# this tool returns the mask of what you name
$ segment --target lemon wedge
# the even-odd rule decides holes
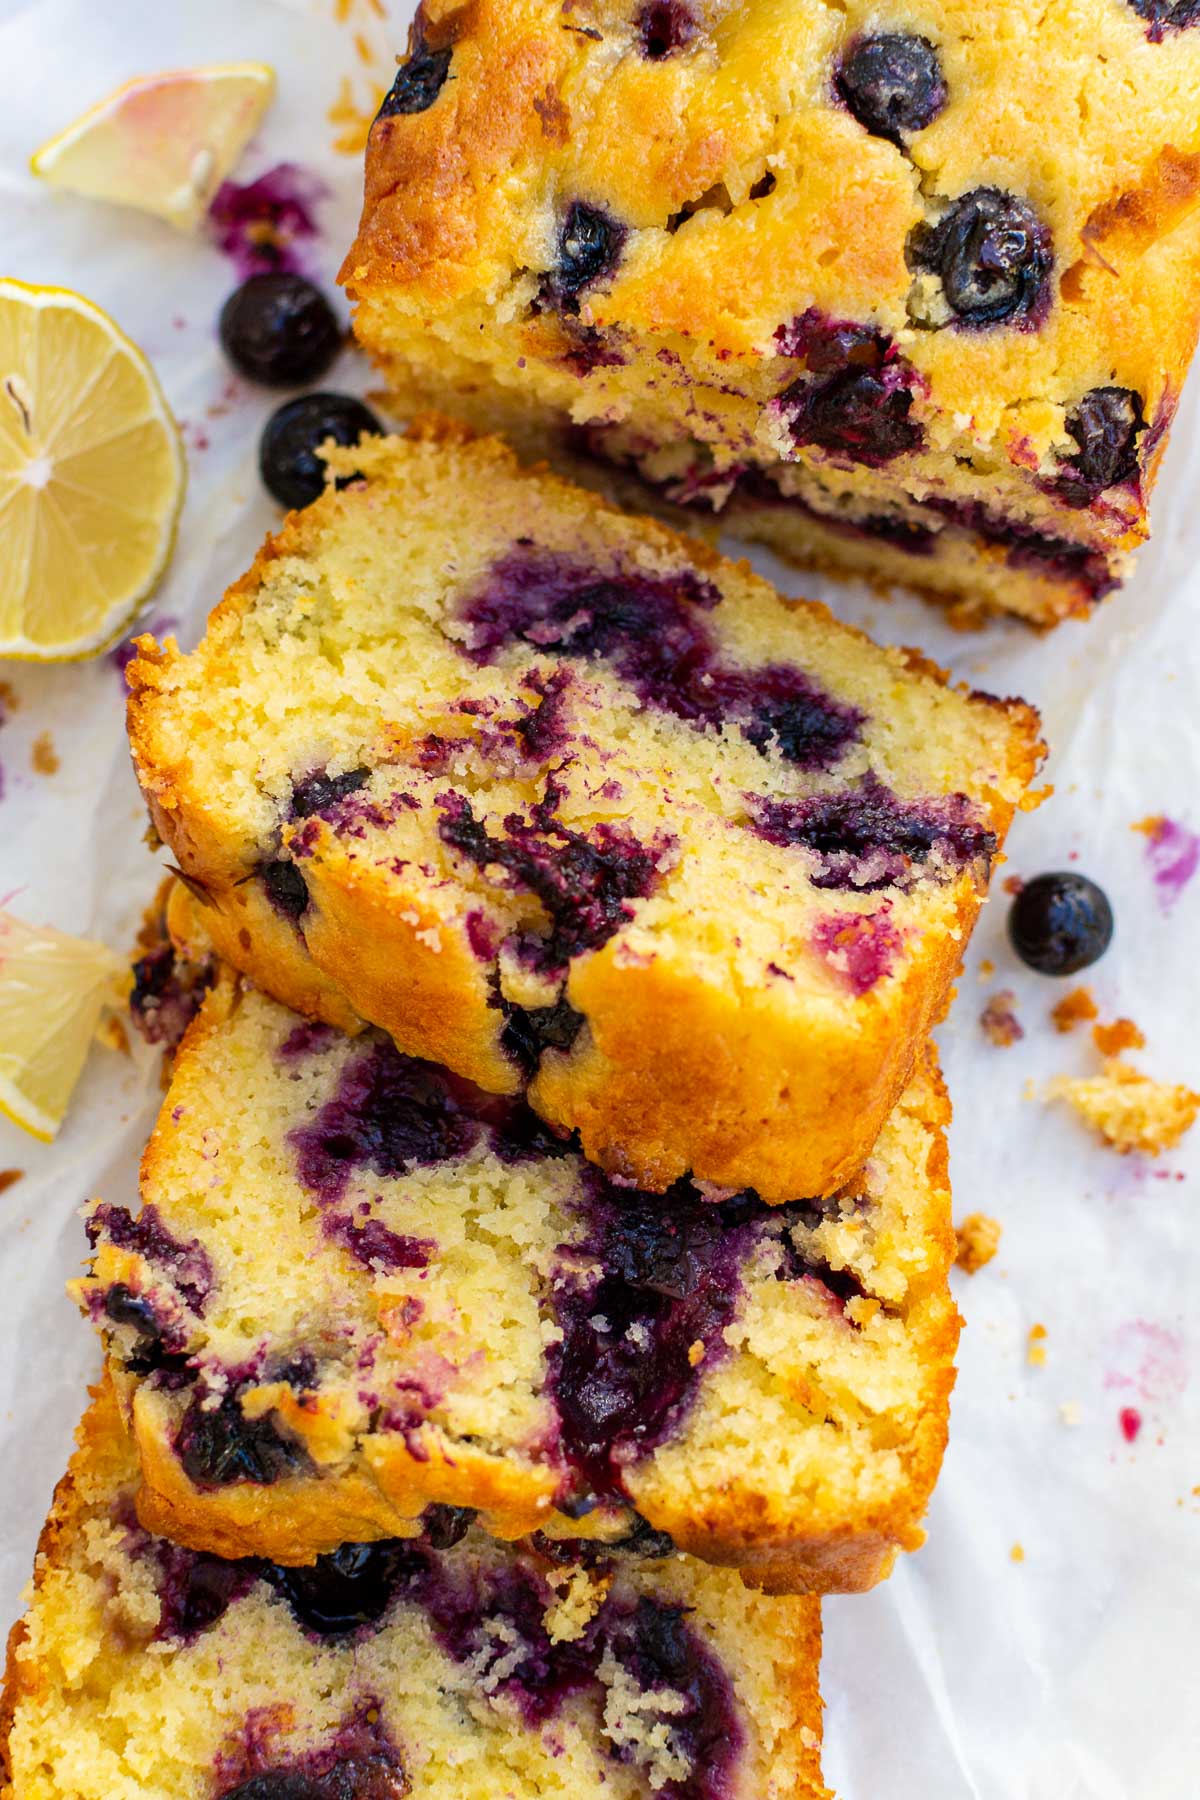
[[[267,65],[245,61],[138,77],[114,92],[37,150],[30,161],[33,172],[54,186],[93,198],[134,207],[161,217],[183,231],[196,229],[218,188],[236,164],[257,129],[275,93],[275,72]]]
[[[101,942],[68,936],[50,927],[34,927],[8,913],[0,911],[0,1111],[33,1136],[49,1142],[59,1129],[105,1008],[123,1005],[132,980],[128,966]]]
[[[170,556],[185,484],[185,460],[178,433],[155,375],[143,354],[101,309],[71,291],[0,280],[0,656],[52,661],[83,657],[113,641],[156,584]]]

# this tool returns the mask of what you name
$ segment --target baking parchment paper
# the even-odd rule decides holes
[[[997,1260],[955,1289],[966,1318],[949,1453],[928,1521],[929,1544],[871,1594],[826,1604],[827,1773],[843,1800],[1194,1800],[1200,1789],[1200,1443],[1197,1438],[1200,1135],[1157,1163],[1115,1156],[1065,1111],[1028,1096],[1056,1072],[1091,1072],[1099,1063],[1084,1034],[1056,1035],[1047,1015],[1064,988],[1021,968],[1005,945],[1003,877],[1074,865],[1100,879],[1116,908],[1117,940],[1090,980],[1104,1018],[1131,1015],[1148,1037],[1144,1068],[1200,1087],[1200,879],[1188,884],[1200,819],[1200,400],[1194,381],[1185,397],[1154,506],[1156,534],[1128,588],[1088,620],[1042,638],[1000,623],[972,636],[951,632],[936,609],[794,574],[760,553],[753,560],[788,590],[819,594],[840,615],[891,641],[916,643],[972,683],[1038,703],[1052,744],[1053,800],[1017,823],[941,1041],[956,1111],[951,1148],[957,1217],[981,1210],[1005,1228]],[[236,274],[209,240],[182,238],[154,220],[46,191],[25,172],[30,150],[125,78],[152,70],[247,57],[275,65],[280,94],[237,178],[291,161],[327,184],[309,267],[329,284],[356,222],[361,162],[334,150],[329,111],[346,82],[364,107],[401,46],[410,7],[365,0],[0,0],[0,273],[77,288],[108,309],[152,358],[187,439],[191,484],[174,562],[147,616],[191,646],[214,602],[279,517],[256,476],[257,435],[274,399],[230,380],[212,325]],[[84,1248],[78,1208],[94,1193],[128,1202],[158,1094],[156,1059],[136,1047],[131,1057],[97,1051],[57,1144],[43,1148],[0,1120],[0,1168],[23,1171],[0,1200],[0,1620],[16,1616],[35,1542],[99,1353],[62,1291]],[[123,736],[122,677],[111,657],[78,667],[8,665],[0,742],[0,899],[23,917],[128,946],[156,880]],[[978,1024],[987,996],[1011,988],[1024,1038],[1003,1049]],[[323,385],[367,389],[369,371],[349,352]],[[1133,825],[1158,815],[1180,827],[1159,850]],[[34,743],[47,732],[59,767],[50,775],[34,769]],[[1026,1357],[1032,1326],[1044,1326],[1044,1364]]]

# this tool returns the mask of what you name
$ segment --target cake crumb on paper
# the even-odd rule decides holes
[[[1092,1038],[1098,1050],[1106,1057],[1115,1057],[1127,1050],[1144,1048],[1146,1041],[1144,1035],[1136,1024],[1128,1018],[1121,1017],[1109,1024],[1098,1023],[1093,1027]]]
[[[1110,1146],[1124,1155],[1136,1151],[1154,1157],[1175,1146],[1192,1126],[1200,1108],[1200,1095],[1186,1087],[1157,1081],[1118,1058],[1109,1057],[1100,1075],[1087,1078],[1056,1077],[1048,1086],[1045,1097],[1050,1101],[1064,1101]]]
[[[957,1250],[956,1265],[972,1276],[991,1261],[997,1252],[1002,1234],[1002,1227],[997,1219],[982,1213],[971,1213],[956,1228]]]
[[[1076,1401],[1067,1401],[1061,1403],[1058,1410],[1061,1421],[1065,1426],[1074,1427],[1080,1424],[1082,1415],[1080,1404]]]
[[[45,775],[53,775],[59,770],[61,763],[50,732],[44,731],[34,740],[31,751],[31,762],[34,772]]]
[[[1045,1365],[1047,1354],[1046,1349],[1047,1329],[1042,1323],[1035,1323],[1030,1327],[1027,1343],[1027,1361],[1030,1366],[1041,1367]]]
[[[1010,1560],[1016,1564],[1022,1564],[1025,1560],[1025,1550],[1020,1542],[1015,1542],[1010,1551]]]
[[[980,1016],[980,1025],[991,1043],[999,1047],[1009,1047],[1022,1039],[1025,1034],[1015,1012],[1016,995],[1011,989],[998,990],[989,998]]]
[[[1051,1017],[1059,1033],[1069,1033],[1082,1023],[1094,1020],[1098,1017],[1098,1009],[1090,989],[1084,985],[1072,990],[1052,1009]]]
[[[24,1171],[16,1169],[0,1170],[0,1194],[5,1191],[23,1177]]]

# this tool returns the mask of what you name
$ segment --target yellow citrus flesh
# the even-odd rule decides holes
[[[152,368],[139,350],[101,309],[69,291],[0,280],[0,656],[63,661],[92,653],[114,639],[154,587],[169,559],[185,484],[185,463],[178,433]]]
[[[127,965],[101,942],[71,937],[48,927],[34,927],[8,913],[0,911],[0,1110],[33,1136],[48,1142],[60,1127],[105,1007],[121,1004],[131,982]]]
[[[111,94],[34,153],[32,171],[54,186],[96,199],[131,206],[161,217],[184,231],[197,228],[219,186],[239,160],[275,95],[275,72],[267,65],[254,63],[232,63],[139,77]]]

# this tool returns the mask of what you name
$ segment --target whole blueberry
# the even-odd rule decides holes
[[[376,416],[363,402],[351,396],[320,391],[300,397],[281,406],[266,423],[260,443],[260,474],[268,490],[284,507],[303,508],[318,498],[325,488],[325,466],[316,451],[328,438],[340,445],[355,445],[363,435],[380,435],[382,427]]]
[[[433,1550],[444,1551],[459,1543],[469,1530],[476,1516],[475,1509],[443,1503],[434,1503],[426,1507],[422,1515],[423,1537]]]
[[[377,118],[384,119],[392,116],[417,114],[427,110],[438,96],[448,76],[452,55],[452,47],[434,50],[423,44],[416,44],[399,68],[392,86],[382,102]]]
[[[1045,975],[1062,976],[1071,975],[1095,963],[1110,945],[1114,928],[1113,914],[1105,893],[1090,878],[1070,872],[1055,872],[1039,876],[1022,887],[1011,905],[1008,920],[1009,936],[1015,951],[1027,965]]]
[[[311,1566],[289,1567],[267,1564],[263,1576],[281,1594],[300,1623],[321,1636],[341,1635],[378,1621],[390,1605],[402,1558],[402,1548],[393,1541],[345,1545],[330,1554],[320,1556]]]
[[[219,318],[219,340],[232,365],[245,377],[263,385],[282,388],[299,386],[318,379],[329,368],[343,344],[345,334],[326,298],[314,284],[301,275],[282,271],[253,274],[226,300]]]
[[[884,373],[863,369],[850,368],[817,383],[796,383],[781,396],[795,445],[814,444],[868,466],[879,466],[895,456],[919,448],[924,438],[920,424],[909,417],[913,395],[907,387],[892,383]]]
[[[263,865],[260,872],[269,899],[277,912],[294,922],[300,918],[309,905],[309,894],[307,884],[301,871],[291,862],[277,861]]]
[[[1025,318],[1036,312],[1042,302],[1053,259],[1048,232],[1028,203],[993,187],[972,190],[955,200],[936,226],[919,225],[909,239],[908,253],[911,266],[940,275],[947,304],[964,323],[978,326]]]
[[[1077,453],[1064,459],[1064,471],[1059,485],[1069,497],[1086,504],[1102,491],[1133,478],[1138,472],[1137,439],[1147,426],[1139,393],[1119,386],[1105,386],[1090,390],[1066,419],[1066,429],[1079,447]]]
[[[946,105],[947,89],[935,47],[924,37],[900,33],[883,33],[857,39],[846,49],[835,76],[835,90],[855,119],[868,131],[902,147],[908,136],[928,126]]]
[[[568,209],[558,235],[554,266],[545,277],[543,294],[568,311],[578,311],[578,294],[586,286],[615,267],[626,235],[625,228],[601,209],[576,200]]]

